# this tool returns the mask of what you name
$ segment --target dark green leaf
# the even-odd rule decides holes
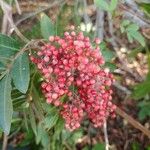
[[[147,3],[140,3],[141,8],[148,14],[150,15],[150,2],[149,4]]]
[[[111,72],[115,72],[113,71],[118,68],[117,67],[115,64],[108,62],[106,62],[105,65],[105,67],[109,68]]]
[[[40,23],[41,27],[41,30],[42,36],[46,39],[50,38],[48,37],[55,34],[55,30],[53,25],[50,19],[46,14],[42,14],[41,17]]]
[[[146,81],[144,82],[139,84],[134,87],[134,92],[133,90],[132,97],[135,99],[139,99],[144,97],[145,95],[146,97],[146,93],[147,95],[150,91],[150,81]]]
[[[138,106],[140,109],[140,110],[138,115],[140,120],[146,119],[145,118],[150,116],[150,110],[149,112],[150,108],[150,102],[143,101],[139,103]]]
[[[9,134],[10,130],[11,123],[13,110],[11,98],[11,78],[9,74],[8,74],[1,80],[0,81],[0,126],[6,134]]]
[[[20,92],[25,93],[27,92],[29,84],[30,76],[29,66],[29,62],[28,57],[26,53],[24,53],[18,57],[13,66],[12,71],[12,76],[14,83],[15,86]]]
[[[132,150],[140,150],[140,146],[139,143],[135,142],[133,143],[132,144]]]
[[[150,116],[150,110],[149,112],[150,108],[150,105],[149,107],[147,106],[142,108],[141,107],[140,111],[138,115],[140,120],[144,120],[146,117]]]
[[[31,129],[28,130],[30,131],[23,133],[24,137],[22,141],[21,139],[21,143],[17,146],[23,147],[28,145],[33,142],[34,142],[34,135]]]
[[[149,145],[146,149],[146,150],[150,150],[150,146]]]
[[[115,58],[115,53],[109,50],[106,46],[105,42],[102,42],[100,45],[100,49],[103,56],[106,62],[108,62],[112,60],[112,58]]]
[[[19,46],[17,42],[13,39],[12,38],[2,34],[0,34],[0,56],[3,57],[8,57],[6,58],[10,57],[9,58],[12,56],[19,50]]]
[[[116,57],[115,56],[114,52],[113,52],[109,50],[101,50],[103,56],[106,62],[108,62],[112,60],[112,58]]]

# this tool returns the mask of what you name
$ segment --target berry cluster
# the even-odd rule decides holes
[[[41,47],[41,50],[36,52],[30,57],[31,61],[35,63],[42,74],[44,79],[44,81],[41,85],[44,96],[45,95],[47,103],[55,105],[61,109],[60,113],[65,120],[65,124],[66,128],[72,131],[73,130],[80,127],[80,124],[84,116],[86,115],[94,125],[96,127],[100,127],[103,123],[104,119],[110,115],[114,116],[115,105],[112,104],[111,99],[112,90],[110,88],[114,80],[112,75],[108,69],[103,69],[104,60],[101,53],[99,48],[100,40],[96,37],[92,47],[89,37],[85,37],[82,32],[76,33],[72,27],[71,31],[64,33],[64,37],[54,36],[49,37],[50,42]]]

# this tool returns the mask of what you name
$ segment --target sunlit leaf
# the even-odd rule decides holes
[[[50,38],[48,37],[55,34],[54,26],[53,25],[50,19],[47,15],[42,13],[41,16],[40,24],[41,26],[41,30],[42,36],[46,39]]]
[[[123,20],[121,24],[122,26],[126,26],[130,24],[130,21],[128,20]]]
[[[117,6],[118,2],[118,0],[111,0],[109,8],[111,11],[115,10]]]
[[[109,4],[104,0],[96,0],[94,1],[97,6],[104,10],[109,11]]]
[[[129,34],[130,32],[130,36],[131,36],[136,40],[144,47],[145,45],[145,40],[143,36],[142,36],[140,32],[138,32],[130,31]]]
[[[135,24],[130,24],[129,26],[128,24],[127,31],[131,32],[129,31],[135,31],[139,30],[139,26]]]

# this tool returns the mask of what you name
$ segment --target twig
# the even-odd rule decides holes
[[[8,22],[7,17],[4,13],[3,18],[2,25],[2,29],[1,30],[2,34],[6,34],[7,32],[8,26]]]
[[[125,2],[129,7],[130,5],[130,8],[138,13],[138,14],[143,16],[144,15],[142,11],[139,9],[138,10],[138,6],[134,0],[125,0]]]
[[[16,7],[19,15],[23,14],[22,13],[19,5],[18,0],[15,0]]]
[[[137,129],[138,129],[143,133],[150,138],[150,130],[149,130],[142,125],[137,121],[130,116],[118,107],[117,106],[116,113],[125,119],[133,126]]]
[[[72,149],[68,143],[64,141],[64,143],[63,143],[65,147],[69,150],[73,150]]]
[[[84,15],[83,16],[85,24],[88,24],[90,21],[90,19],[86,12],[87,5],[87,1],[85,0],[83,0],[84,11]]]
[[[117,82],[116,82],[112,84],[114,85],[114,86],[128,95],[131,95],[131,91],[129,90],[128,89]]]
[[[83,11],[83,17],[85,24],[86,30],[87,32],[87,26],[90,22],[91,24],[91,20],[86,11],[87,5],[87,0],[83,0],[83,8],[84,6]]]
[[[105,150],[109,150],[109,143],[107,129],[107,122],[105,118],[103,128],[104,132],[105,142]]]
[[[97,8],[97,12],[96,21],[96,31],[95,35],[102,40],[103,40],[104,34],[104,11],[99,8]]]
[[[131,14],[129,15],[134,17],[131,18],[133,18],[137,17],[138,18],[144,22],[145,22],[145,23],[149,28],[150,24],[150,21],[142,16],[138,13],[132,10],[126,6],[122,4],[120,6],[121,9]],[[131,21],[133,21],[132,19]]]
[[[2,0],[0,0],[0,4],[2,9],[4,13],[5,16],[6,14],[7,18],[7,19],[12,29],[12,31],[15,30],[16,34],[26,43],[27,43],[30,41],[25,37],[24,36],[19,30],[14,23],[12,15],[12,7]]]
[[[8,135],[4,133],[3,138],[3,143],[2,150],[7,150],[8,139]]]
[[[64,0],[59,0],[61,1],[56,1],[45,8],[43,8],[35,12],[31,13],[25,17],[19,20],[15,23],[17,27],[21,22],[22,22],[26,20],[39,14],[40,13],[45,11],[57,5],[65,3],[64,2]]]

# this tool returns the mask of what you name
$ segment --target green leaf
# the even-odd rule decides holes
[[[55,126],[55,137],[59,136],[59,135],[62,131],[64,127],[64,121],[60,116]]]
[[[23,34],[25,34],[25,38],[26,37],[29,39],[37,39],[42,38],[40,26],[40,22],[37,23],[30,27],[30,29]]]
[[[34,142],[34,135],[31,129],[28,130],[30,131],[22,133],[24,136],[23,140],[19,141],[22,142],[17,145],[19,147],[23,147],[29,145]]]
[[[140,120],[144,120],[146,117],[150,116],[150,110],[149,112],[150,108],[150,104],[149,106],[146,106],[141,108],[139,113],[138,116]]]
[[[115,64],[108,62],[106,62],[105,65],[105,67],[109,68],[111,72],[115,72],[113,71],[118,68],[117,67]]]
[[[2,34],[0,34],[0,56],[3,57],[9,58],[15,54],[17,51],[18,53],[19,47],[18,42],[13,39],[12,38]]]
[[[118,2],[118,0],[111,0],[109,8],[109,10],[114,11],[116,9]]]
[[[45,112],[50,114],[56,112],[57,110],[55,106],[45,103],[42,103],[42,107]]]
[[[28,58],[27,53],[24,53],[18,57],[13,66],[12,71],[12,76],[15,87],[21,92],[24,93],[26,93],[28,89],[30,77],[29,65],[29,61]]]
[[[108,62],[112,60],[112,58],[116,57],[115,56],[115,53],[109,50],[106,46],[105,42],[102,42],[100,45],[100,50],[106,62]]]
[[[128,20],[123,20],[121,24],[123,26],[128,26],[130,23],[130,21]]]
[[[81,129],[79,129],[77,130],[72,133],[70,134],[72,134],[71,138],[75,143],[79,140],[78,139],[82,138],[83,134],[83,130]]]
[[[93,150],[105,150],[105,148],[104,144],[101,144],[99,143],[95,145],[94,146],[92,149]]]
[[[30,112],[29,115],[31,126],[35,135],[37,135],[37,131],[36,122],[35,118],[36,118],[34,113],[31,107],[29,108]]]
[[[121,25],[120,27],[121,33],[124,33],[125,32],[125,28]]]
[[[132,150],[140,150],[140,146],[139,143],[135,142],[133,142],[132,145]]]
[[[37,131],[36,142],[38,145],[41,141],[41,143],[45,149],[46,148],[49,147],[50,142],[48,132],[47,133],[43,127],[43,124],[41,122],[38,124]]]
[[[106,11],[109,11],[109,4],[104,0],[96,0],[94,1],[97,6],[102,9]]]
[[[138,114],[139,119],[142,120],[149,116],[150,116],[150,110],[149,112],[150,108],[150,102],[148,101],[141,101],[143,102],[139,102],[138,106],[140,109],[139,113]]]
[[[42,133],[42,137],[41,142],[44,148],[44,150],[48,150],[50,146],[50,139],[49,135],[47,131],[43,130]]]
[[[42,128],[42,124],[40,122],[37,127],[37,134],[36,139],[36,143],[39,144],[42,138],[42,133],[44,129]]]
[[[140,32],[134,31],[136,32],[133,31],[128,32],[130,35],[131,36],[136,40],[144,47],[145,45],[145,40],[143,36],[142,36]]]
[[[48,37],[55,34],[55,30],[53,25],[50,19],[46,14],[42,14],[41,17],[40,23],[42,36],[46,39],[50,38]]]
[[[149,4],[147,3],[141,3],[139,4],[140,6],[145,12],[146,13],[150,15],[150,2]]]
[[[146,94],[150,93],[150,81],[146,81],[144,82],[139,84],[134,87],[134,92],[133,90],[132,97],[135,99],[139,99],[144,97],[145,95],[146,97]]]
[[[46,128],[49,130],[55,125],[58,120],[59,116],[56,112],[55,114],[52,113],[48,115],[47,116],[44,121],[45,127]]]
[[[0,74],[2,70],[3,72],[5,70],[5,66],[1,63],[0,64]]]
[[[133,38],[130,34],[130,32],[127,32],[127,36],[130,43],[134,42],[133,41]]]
[[[150,150],[150,146],[149,145],[146,149],[146,150]]]
[[[127,31],[129,32],[132,31],[130,32],[134,31],[132,32],[139,30],[139,26],[135,24],[130,24],[129,26],[128,24]]]
[[[106,62],[108,62],[112,60],[112,58],[116,57],[115,56],[114,52],[113,52],[109,50],[101,50],[103,56]]]
[[[0,81],[0,126],[6,134],[9,134],[10,130],[12,117],[13,111],[12,103],[11,98],[11,78],[9,74],[8,74],[1,80]]]

